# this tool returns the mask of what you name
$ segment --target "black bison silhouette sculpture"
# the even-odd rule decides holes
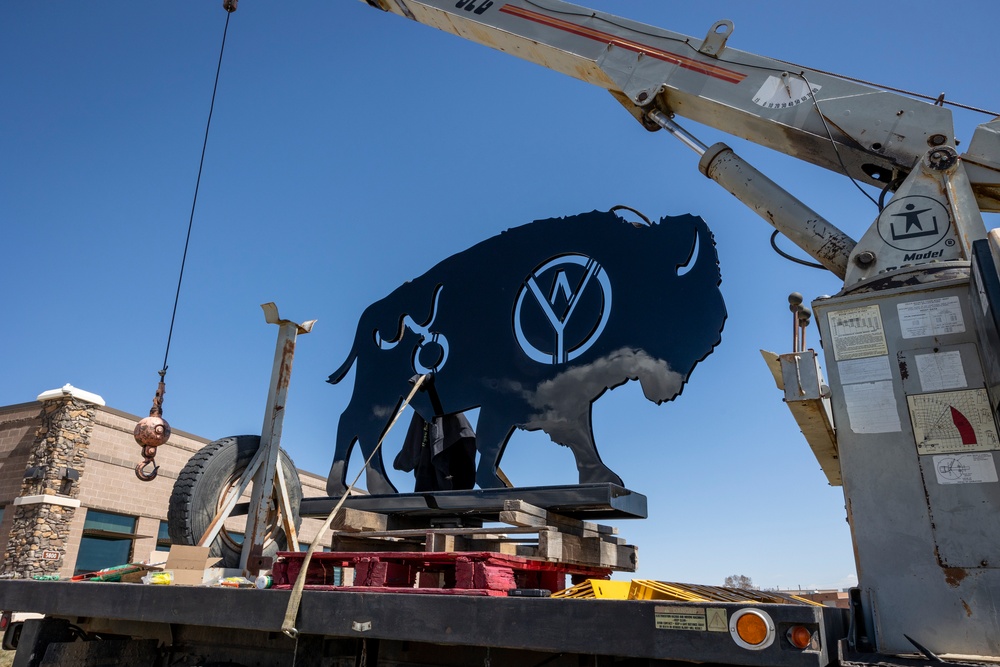
[[[575,457],[581,483],[623,483],[600,459],[592,431],[591,406],[606,390],[637,379],[646,398],[658,404],[677,397],[695,365],[720,343],[726,312],[719,286],[721,279],[713,237],[705,222],[692,215],[668,217],[649,225],[627,222],[613,212],[593,212],[570,217],[542,220],[507,230],[443,261],[364,310],[349,355],[328,381],[337,384],[357,365],[352,399],[340,418],[327,492],[334,496],[344,492],[349,455],[356,442],[367,460],[411,386],[408,381],[416,374],[431,374],[431,390],[418,392],[410,405],[425,420],[478,407],[476,484],[483,489],[504,486],[495,471],[514,428],[545,431],[555,443],[570,447]],[[379,451],[367,470],[368,493],[385,494],[397,492],[386,476]]]

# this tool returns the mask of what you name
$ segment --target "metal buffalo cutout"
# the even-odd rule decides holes
[[[349,455],[356,441],[367,459],[409,389],[408,380],[416,373],[432,373],[432,389],[417,393],[410,405],[425,419],[481,407],[477,429],[478,464],[475,479],[481,489],[504,486],[495,471],[514,428],[545,431],[554,442],[570,447],[575,457],[581,483],[623,483],[602,461],[596,449],[591,420],[591,404],[607,390],[637,379],[646,398],[658,404],[676,398],[697,362],[708,356],[720,341],[726,312],[719,288],[720,274],[712,233],[700,218],[689,215],[662,218],[657,224],[639,225],[622,220],[613,212],[594,212],[565,218],[541,220],[503,232],[445,260],[368,307],[361,317],[350,354],[328,381],[337,384],[357,364],[353,397],[339,420],[334,460],[326,487],[331,495],[343,494]],[[379,452],[367,470],[367,490],[375,495],[397,492],[386,476]]]

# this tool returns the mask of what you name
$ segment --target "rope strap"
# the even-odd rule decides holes
[[[363,473],[367,470],[370,463],[378,452],[386,437],[425,380],[429,376],[425,374],[419,376],[414,383],[413,387],[397,411],[385,432],[369,456],[361,470],[326,518],[305,555],[301,569],[296,579],[281,627],[281,631],[289,637],[295,639],[298,635],[298,631],[295,627],[295,623],[301,603],[302,594],[306,579],[306,575],[312,556],[330,528],[334,519]]]

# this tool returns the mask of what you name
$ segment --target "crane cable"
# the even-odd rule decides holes
[[[135,475],[142,481],[152,481],[157,475],[158,468],[154,460],[156,448],[168,440],[171,433],[170,425],[162,418],[162,404],[165,391],[165,377],[168,367],[168,359],[188,250],[190,241],[200,184],[223,59],[230,17],[236,11],[238,0],[223,0],[223,7],[226,11],[226,18],[205,131],[189,219],[172,310],[165,350],[163,366],[158,372],[160,379],[148,417],[139,421],[134,430],[134,438],[142,449],[143,461],[135,466]],[[152,471],[147,473],[146,468],[153,465]]]

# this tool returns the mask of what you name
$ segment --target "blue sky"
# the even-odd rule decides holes
[[[789,351],[787,293],[798,290],[809,299],[840,290],[835,276],[789,263],[769,250],[769,226],[697,171],[696,156],[664,133],[647,133],[602,90],[350,0],[268,3],[244,0],[232,19],[169,362],[165,415],[174,427],[211,438],[260,431],[276,332],[264,319],[258,304],[275,300],[284,318],[319,321],[298,346],[282,442],[299,467],[324,474],[331,463],[337,419],[351,397],[352,379],[333,387],[324,380],[347,355],[362,308],[454,253],[507,228],[535,220],[627,204],[653,217],[691,213],[702,216],[715,232],[729,317],[720,347],[697,368],[680,398],[659,407],[645,401],[634,383],[607,393],[595,406],[595,432],[602,457],[633,489],[649,496],[650,519],[620,524],[621,534],[640,547],[639,577],[716,584],[738,572],[765,586],[839,587],[853,584],[854,563],[841,490],[830,487],[784,405],[757,350]],[[100,395],[113,407],[144,416],[149,408],[162,358],[226,12],[213,0],[164,3],[5,3],[0,12],[0,215],[3,232],[4,327],[0,327],[0,405],[32,401],[38,393],[69,383]],[[1000,95],[991,74],[998,47],[976,27],[996,13],[991,3],[908,3],[904,12],[888,3],[717,2],[680,3],[645,0],[601,0],[588,6],[701,38],[718,18],[736,22],[729,46],[996,110]],[[722,140],[856,239],[871,224],[876,212],[847,179],[683,120],[707,144]],[[509,445],[503,468],[519,486],[576,482],[571,454],[539,434],[518,434]],[[956,111],[956,132],[965,145],[984,116]],[[387,458],[399,447],[390,437]]]

